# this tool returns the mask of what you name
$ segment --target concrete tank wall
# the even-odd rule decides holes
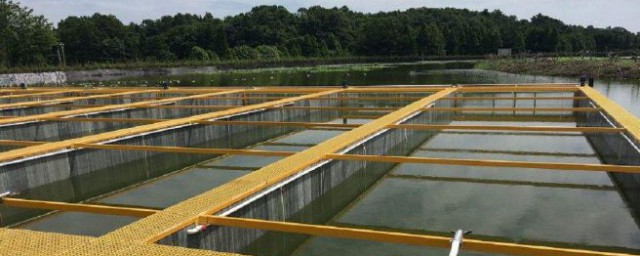
[[[597,153],[601,161],[606,164],[640,166],[640,142],[633,139],[632,135],[619,133],[591,133],[585,135]],[[637,223],[640,227],[640,174],[616,173],[608,173],[616,185],[622,197],[633,211]],[[613,119],[600,112],[581,112],[578,116],[578,126],[614,127],[616,124],[612,125]],[[581,100],[578,105],[581,107],[590,107],[589,101],[585,100]]]
[[[22,192],[21,197],[45,200],[66,201],[77,201],[96,196],[180,169],[216,157],[215,155],[207,155],[108,150],[80,149],[0,166],[0,191]],[[117,144],[199,147],[243,148],[261,142],[295,131],[298,128],[269,126],[199,125],[193,125],[118,141]],[[329,121],[336,118],[340,114],[334,111],[296,110],[271,109],[232,117],[228,120],[249,121]],[[25,211],[6,210],[7,208],[0,207],[4,225],[25,218]],[[303,101],[296,105],[319,106],[326,104],[335,104],[335,101]]]
[[[237,217],[282,221],[323,224],[327,222],[387,173],[396,165],[392,163],[378,163],[358,161],[331,161],[314,169],[297,179],[274,190],[232,213],[230,216]],[[209,227],[202,232],[188,237],[184,229],[160,241],[158,243],[219,251],[263,255],[286,255],[294,250],[308,238],[303,236],[258,230],[242,229],[223,227]],[[402,130],[388,130],[348,151],[351,154],[390,155],[408,155],[436,133],[432,131]],[[448,124],[451,120],[453,112],[425,112],[407,120],[407,124]],[[440,107],[450,107],[453,101],[440,101],[436,105]]]

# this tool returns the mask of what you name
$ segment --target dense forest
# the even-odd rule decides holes
[[[259,6],[246,13],[219,19],[208,13],[204,15],[180,14],[124,25],[116,16],[97,13],[91,16],[69,17],[60,21],[56,28],[42,16],[34,15],[30,9],[8,0],[0,0],[0,67],[55,65],[62,61],[59,53],[63,50],[67,64],[105,63],[137,61],[167,61],[193,60],[204,61],[270,59],[281,59],[301,57],[388,56],[480,55],[493,54],[500,48],[510,48],[517,53],[569,53],[637,51],[640,47],[640,33],[635,34],[619,27],[599,28],[568,25],[558,20],[539,14],[528,20],[522,20],[503,14],[500,10],[479,12],[462,9],[445,9],[419,8],[400,11],[369,14],[352,11],[346,7],[336,8],[313,7],[300,9],[293,13],[281,6]]]

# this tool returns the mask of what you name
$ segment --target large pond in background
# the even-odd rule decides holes
[[[469,61],[461,62],[441,61],[437,62],[403,63],[399,64],[356,64],[293,68],[280,68],[256,70],[192,74],[149,77],[134,77],[123,80],[95,83],[90,81],[80,82],[75,84],[130,85],[152,86],[168,80],[171,86],[313,86],[342,85],[345,81],[351,85],[380,85],[469,84],[518,83],[576,83],[579,78],[521,75],[492,71],[473,69],[474,63]],[[640,116],[640,80],[596,80],[595,88],[599,91],[625,108],[636,116]]]

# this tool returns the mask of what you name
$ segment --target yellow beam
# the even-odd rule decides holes
[[[389,128],[415,130],[470,130],[493,131],[521,131],[544,132],[574,132],[597,133],[618,133],[625,130],[622,128],[596,127],[572,127],[550,126],[493,126],[471,125],[431,125],[409,124],[405,124],[401,125],[390,125]]]
[[[269,107],[266,109],[279,109],[302,110],[313,110],[336,111],[392,111],[398,109],[393,107],[320,107],[298,106],[280,106],[276,107]],[[243,105],[150,105],[148,106],[140,106],[135,108],[146,108],[169,109],[212,109],[216,110],[223,109],[229,109],[241,106]],[[76,104],[68,107],[79,108],[85,108],[95,106],[110,106],[108,105],[102,105],[84,104],[82,105]]]
[[[163,93],[174,94],[186,94],[190,95],[201,94],[205,94],[225,91],[228,90],[245,90],[249,88],[245,86],[237,86],[235,87],[171,87],[166,90],[162,90]],[[314,87],[255,87],[256,90],[260,90],[260,93],[279,93],[302,94],[319,92],[336,89],[336,87],[332,88]],[[150,92],[161,89],[157,87],[119,87],[117,88],[97,88],[85,89],[83,93],[100,93],[104,92],[111,93],[126,92],[136,90],[141,90]]]
[[[640,142],[640,123],[637,117],[630,113],[625,109],[619,105],[607,98],[591,87],[584,86],[580,87],[581,91],[588,97],[592,100],[591,101],[599,107],[619,125],[619,127],[626,129],[627,133],[634,138],[636,142]]]
[[[281,122],[259,121],[196,121],[196,123],[206,125],[235,125],[258,126],[279,126],[290,127],[313,128],[354,128],[361,125],[357,124],[324,123],[312,122]],[[166,121],[171,119],[161,119],[139,118],[89,118],[73,117],[71,118],[48,118],[42,119],[47,121],[70,122],[113,122],[136,123],[154,123]]]
[[[68,93],[82,92],[82,90],[60,90],[58,91],[51,91],[35,93],[25,94],[16,94],[0,96],[0,99],[23,98],[39,97],[59,94]]]
[[[356,101],[360,100],[375,101],[412,101],[417,100],[423,98],[414,96],[412,97],[400,97],[396,96],[384,97],[374,97],[370,96],[354,97],[348,97],[340,96],[338,97],[319,97],[311,100],[316,101],[325,101],[323,100],[332,101]],[[243,99],[251,99],[255,100],[266,99],[280,99],[284,97],[269,96],[265,97],[257,96],[248,96],[246,97],[231,98],[215,97],[210,98],[213,99],[236,99],[234,100]]]
[[[40,106],[47,106],[65,103],[68,103],[80,100],[84,100],[104,98],[109,98],[129,95],[134,94],[142,93],[142,91],[132,91],[128,92],[124,92],[111,94],[102,94],[89,96],[67,97],[60,98],[42,101],[32,101],[12,103],[4,104],[0,104],[0,110],[5,110],[10,109],[31,107]]]
[[[471,125],[431,125],[409,124],[401,124],[399,125],[389,125],[388,128],[400,129],[423,130],[474,130],[497,131],[523,131],[556,132],[576,132],[599,133],[614,133],[626,131],[622,128],[596,127],[573,127],[551,126],[493,126]],[[290,127],[313,128],[357,128],[359,124],[322,123],[310,122],[281,122],[259,121],[197,121],[197,123],[205,125],[235,125],[258,126],[279,126]],[[85,118],[76,117],[72,118],[48,118],[42,119],[47,121],[74,122],[114,122],[137,123],[155,123],[170,120],[168,119],[127,118]]]
[[[80,212],[110,215],[121,216],[140,217],[140,218],[149,216],[158,212],[158,210],[141,208],[123,207],[102,205],[70,203],[49,201],[35,200],[12,198],[2,198],[0,201],[4,206],[22,208],[67,211],[76,212]]]
[[[535,108],[531,108],[495,107],[460,107],[456,108],[438,107],[431,108],[425,108],[424,111],[440,111],[463,112],[482,112],[486,111],[503,112],[510,112],[514,111],[516,112],[523,111],[546,112],[599,112],[601,109],[593,108]]]
[[[474,92],[481,93],[504,92],[574,92],[579,90],[579,86],[491,86],[469,87],[463,87],[465,86],[459,88],[459,92],[464,93]]]
[[[465,88],[469,87],[473,88],[482,87],[492,87],[490,88],[499,87],[514,87],[518,88],[525,87],[576,87],[580,85],[577,83],[506,83],[498,84],[496,83],[488,84],[457,84],[458,88]],[[378,85],[350,86],[356,88],[422,88],[426,87],[431,88],[438,88],[445,89],[453,87],[451,84],[441,84],[439,85]]]
[[[432,93],[440,91],[444,89],[443,87],[428,87],[423,87],[356,87],[350,88],[350,93]]]
[[[47,143],[47,142],[28,141],[24,141],[8,140],[0,140],[0,145],[5,146],[30,146],[39,145]]]
[[[10,229],[0,228],[0,255],[21,256],[49,256],[58,254],[76,246],[81,246],[95,239],[94,237],[80,236],[55,233],[43,232],[19,229]]]
[[[41,88],[35,89],[32,87],[25,90],[26,89],[15,88],[15,87],[11,89],[0,89],[0,95],[16,94],[30,94],[43,92],[47,92],[58,91],[63,89],[65,88]]]
[[[575,117],[571,115],[553,116],[519,115],[505,114],[501,115],[485,114],[476,114],[472,115],[468,114],[458,115],[452,117],[453,121],[485,121],[489,122],[494,121],[519,122],[574,122],[576,121]]]
[[[534,85],[525,84],[521,85],[493,85],[489,86],[473,85],[460,85],[456,87],[461,93],[474,92],[482,93],[505,92],[574,92],[579,90],[578,86],[574,84],[556,84],[542,85],[538,84]],[[372,86],[374,87],[353,87],[350,92],[359,93],[405,93],[412,92],[416,93],[425,92],[437,92],[447,88],[451,88],[451,86],[403,86],[392,86],[378,87]]]
[[[314,110],[335,111],[388,111],[392,111],[396,110],[401,107],[316,107],[296,106],[287,106],[281,108],[284,109],[305,110]]]
[[[0,153],[0,162],[9,161],[31,156],[47,153],[73,147],[74,145],[95,143],[138,134],[183,125],[197,123],[198,121],[224,117],[248,112],[263,109],[267,107],[279,105],[285,105],[297,101],[315,97],[322,96],[343,91],[341,88],[340,90],[326,91],[275,101],[245,106],[227,110],[203,114],[144,125],[94,135],[62,141],[17,149]],[[190,98],[211,96],[211,94],[200,94],[202,95],[187,96]],[[224,91],[216,94],[234,93],[243,92],[241,91]],[[1,122],[6,120],[0,120]]]
[[[531,162],[512,161],[492,160],[464,159],[442,158],[429,158],[415,157],[393,156],[367,155],[337,154],[329,154],[326,159],[343,160],[353,160],[377,162],[404,163],[432,164],[445,165],[475,166],[498,167],[530,168],[537,169],[557,170],[578,171],[614,172],[625,173],[640,173],[640,166],[609,165],[601,164],[585,164],[563,163]]]
[[[126,104],[120,104],[97,107],[80,109],[54,112],[42,114],[16,117],[14,118],[0,119],[0,125],[7,124],[29,122],[42,120],[47,118],[80,115],[108,111],[128,109],[144,106],[153,105],[173,103],[174,102],[183,100],[194,99],[216,95],[229,94],[243,92],[242,90],[232,90],[228,91],[205,94],[200,94],[188,96],[170,98],[159,100],[145,101]],[[128,94],[132,92],[124,92]]]
[[[588,97],[571,97],[567,96],[565,97],[541,96],[537,97],[531,96],[511,97],[497,96],[493,97],[487,96],[459,96],[457,97],[451,97],[441,99],[443,100],[456,100],[460,101],[471,100],[469,101],[478,100],[550,100],[581,100],[588,99]],[[359,96],[349,97],[339,96],[341,97],[321,97],[310,100],[317,101],[321,101],[325,100],[332,101],[412,101],[421,99],[423,97],[415,96],[395,96],[383,97],[367,96],[357,97]],[[274,96],[242,96],[240,97],[209,97],[206,99],[231,100],[240,100],[244,99],[251,100],[273,100],[282,99],[286,97]],[[137,99],[151,99],[149,98],[134,97]]]
[[[332,226],[303,224],[297,223],[261,220],[255,219],[239,218],[215,216],[200,216],[198,220],[198,224],[242,228],[310,235],[349,239],[353,239],[380,242],[446,248],[450,247],[450,237],[383,231],[355,228],[348,228]],[[574,249],[544,246],[488,241],[465,238],[461,248],[462,251],[475,251],[496,254],[531,256],[629,256],[631,254],[616,253]]]
[[[134,107],[140,109],[144,108],[163,109],[210,109],[217,110],[234,108],[243,105],[143,105]],[[98,107],[112,106],[112,104],[73,104],[75,105],[63,106],[65,107],[83,109],[83,108]]]
[[[494,97],[484,96],[459,96],[457,97],[444,98],[443,100],[450,100],[463,101],[468,100],[472,101],[489,100],[510,100],[508,101],[517,100],[582,100],[589,99],[586,97],[561,97],[539,96],[540,97],[532,96],[510,97],[502,97],[498,96]]]
[[[115,118],[83,117],[52,117],[50,118],[42,118],[41,120],[51,121],[64,122],[109,122],[140,123],[153,123],[166,121],[171,119],[162,119],[140,118]]]
[[[361,113],[359,115],[355,115],[353,114],[340,116],[339,118],[354,119],[369,119],[374,120],[383,116],[383,115],[377,113],[373,114],[369,114]]]
[[[77,148],[98,149],[109,150],[136,151],[155,152],[182,153],[187,154],[200,154],[223,155],[241,155],[264,156],[290,156],[294,152],[275,151],[240,149],[212,148],[177,147],[167,146],[140,146],[130,145],[108,144],[77,144],[73,146]]]
[[[198,124],[211,125],[236,125],[259,126],[276,126],[291,127],[314,128],[355,128],[360,126],[360,124],[347,124],[333,123],[297,122],[279,122],[257,121],[199,121]]]

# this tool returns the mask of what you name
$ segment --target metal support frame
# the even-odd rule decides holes
[[[625,128],[595,127],[575,127],[553,126],[509,126],[463,125],[438,125],[416,124],[401,124],[397,125],[390,125],[386,128],[417,130],[467,130],[490,131],[520,131],[543,132],[575,132],[598,133],[616,133],[625,131]],[[208,125],[235,125],[258,126],[278,126],[308,128],[355,128],[360,126],[360,124],[319,123],[313,122],[282,122],[260,121],[224,121],[198,121],[197,124]],[[51,118],[43,118],[43,120],[61,122],[102,122],[125,123],[142,123],[144,124],[162,122],[170,119],[127,118],[103,118],[75,117],[63,118],[53,117]]]
[[[521,112],[525,111],[530,112],[592,112],[598,112],[602,109],[590,108],[530,108],[506,107],[497,107],[493,108],[477,107],[460,107],[456,108],[428,108],[424,111],[441,111],[464,112],[488,112],[492,111],[497,112]]]
[[[257,150],[243,149],[212,148],[175,147],[163,146],[143,146],[111,144],[76,144],[73,148],[78,148],[111,150],[134,151],[157,152],[192,154],[228,155],[240,155],[263,156],[281,156],[285,157],[294,154],[293,152]]]
[[[440,100],[469,101],[476,101],[499,100],[506,100],[511,101],[516,100],[523,100],[527,101],[534,100],[550,101],[565,100],[585,100],[589,98],[581,96],[568,97],[538,96],[537,97],[531,96],[511,97],[493,96],[495,97],[483,96],[460,96],[458,97],[447,97]],[[416,96],[395,96],[385,97],[363,96],[352,97],[341,96],[337,97],[320,97],[309,100],[316,101],[321,101],[325,100],[330,101],[413,101],[423,98]],[[208,97],[205,99],[232,100],[276,100],[285,98],[287,97],[273,96],[251,96],[229,97],[215,97]],[[158,99],[163,97],[129,97],[133,99]]]
[[[100,113],[119,110],[125,110],[141,106],[155,105],[168,104],[183,100],[196,99],[209,96],[243,92],[243,90],[228,90],[230,91],[219,92],[181,97],[170,98],[161,100],[156,100],[139,102],[127,104],[113,105],[98,107],[80,109],[74,110],[60,111],[42,114],[17,117],[4,119],[0,119],[0,127],[6,125],[38,121],[43,119],[55,117],[63,117],[81,115],[86,115],[96,113]],[[99,95],[103,97],[107,95]]]
[[[151,209],[115,206],[90,204],[69,203],[63,202],[46,201],[15,198],[3,198],[1,202],[3,206],[33,209],[52,210],[76,212],[80,212],[110,215],[136,217],[146,217],[156,213],[160,210]]]
[[[67,89],[59,89],[61,90],[53,91],[41,92],[25,94],[16,94],[4,95],[0,96],[0,99],[4,99],[23,98],[43,98],[43,96],[49,96],[67,93],[78,93],[84,91],[79,89],[75,90]]]
[[[105,98],[110,98],[123,96],[142,93],[146,93],[138,90],[139,91],[132,91],[124,92],[109,94],[103,94],[87,96],[72,97],[58,98],[49,100],[41,101],[32,101],[12,103],[4,104],[0,104],[0,110],[6,110],[11,109],[31,107],[40,106],[48,106],[65,103],[70,103],[75,101]],[[159,91],[150,91],[151,93],[156,92],[162,92],[158,90]]]
[[[640,137],[640,125],[637,119],[591,89],[559,84],[477,87],[472,86],[455,88],[439,87],[353,87],[343,90],[335,90],[328,88],[307,88],[290,91],[307,94],[272,101],[173,120],[88,118],[72,117],[78,113],[94,113],[97,108],[74,110],[57,112],[52,115],[40,115],[25,117],[30,121],[92,121],[149,123],[141,126],[58,142],[0,141],[0,145],[28,146],[26,148],[0,153],[0,165],[29,155],[33,157],[62,150],[85,148],[108,150],[130,150],[200,154],[235,154],[288,156],[283,159],[221,186],[162,210],[100,205],[90,205],[9,198],[4,198],[3,203],[8,206],[69,211],[80,211],[128,216],[147,217],[79,246],[69,248],[58,255],[73,255],[84,252],[105,252],[124,255],[135,252],[160,250],[154,242],[195,223],[261,229],[275,231],[410,244],[448,248],[450,237],[430,236],[392,232],[223,217],[210,215],[225,209],[304,171],[332,160],[377,161],[387,162],[531,168],[540,169],[596,171],[640,173],[640,166],[526,162],[462,159],[424,158],[412,157],[338,154],[342,150],[356,145],[368,137],[389,129],[440,130],[478,130],[501,131],[622,133],[636,140]],[[521,99],[542,100],[591,100],[599,108],[493,108],[486,110],[479,108],[466,108],[461,111],[526,111],[549,112],[601,111],[610,115],[618,128],[592,127],[561,127],[539,126],[526,127],[506,126],[462,126],[399,124],[407,117],[425,110],[425,106],[439,100],[517,100]],[[312,128],[349,128],[353,129],[301,152],[279,152],[244,149],[205,149],[179,147],[102,144],[127,137],[194,124],[209,125],[247,125],[282,126]],[[287,122],[261,122],[213,120],[244,113],[272,108],[281,108],[285,105],[298,100],[320,100],[327,95],[342,93],[434,93],[383,116],[363,116],[377,118],[364,125]],[[586,256],[627,254],[465,239],[465,249],[483,252],[516,255]],[[552,92],[573,92],[582,91],[587,97],[483,97],[479,96],[451,97],[453,93]],[[250,92],[266,93],[287,90],[282,88],[267,88]],[[241,92],[245,90],[221,89],[215,93],[223,94]],[[459,108],[429,108],[435,111],[460,111]],[[23,117],[0,119],[0,125],[7,119],[11,125]],[[128,89],[114,89],[112,93],[123,93]],[[134,108],[138,105],[122,104],[129,108]],[[218,96],[198,94],[204,98]],[[54,92],[42,89],[41,93]],[[312,110],[316,108],[300,108]]]
[[[318,107],[296,106],[281,106],[277,107],[268,107],[265,109],[273,109],[296,110],[311,110],[334,111],[353,111],[386,112],[395,110],[398,108],[388,107]],[[156,106],[140,106],[135,108],[147,108],[170,109],[211,109],[215,110],[226,109],[230,109],[238,107],[243,105],[158,105]],[[85,108],[97,106],[101,107],[110,105],[74,105],[73,108]]]
[[[326,159],[341,160],[355,160],[377,162],[404,163],[434,164],[443,165],[477,166],[498,167],[528,168],[554,170],[577,171],[615,172],[624,173],[640,173],[640,166],[609,165],[601,164],[584,164],[562,163],[538,162],[507,161],[497,160],[464,159],[442,158],[431,158],[415,157],[393,156],[367,155],[335,154],[328,154]]]
[[[445,248],[449,248],[451,238],[444,236],[424,235],[385,231],[379,231],[355,228],[350,228],[322,225],[315,225],[285,222],[215,216],[199,216],[198,223],[207,225],[224,226],[300,234],[315,236],[324,236],[337,238],[354,239],[380,242]],[[511,255],[536,256],[544,255],[547,256],[629,256],[631,254],[602,252],[587,250],[572,249],[555,247],[499,242],[488,241],[473,239],[464,239],[465,249],[481,252]]]
[[[249,112],[262,109],[273,106],[285,105],[300,100],[342,92],[342,89],[338,89],[303,95],[282,100],[239,107],[233,109],[203,114],[177,119],[133,127],[84,137],[23,148],[0,153],[0,164],[15,160],[21,159],[26,157],[45,154],[57,151],[64,151],[73,146],[79,144],[87,144],[107,141],[120,138],[184,125],[191,125],[199,121],[220,118]],[[216,93],[216,94],[237,93],[243,91],[231,90],[229,91]],[[199,96],[211,96],[205,94]],[[188,96],[190,97],[198,97],[197,96]],[[170,100],[175,102],[175,99]],[[1,122],[6,120],[0,120]]]
[[[219,216],[204,216],[198,216],[197,223],[204,225],[222,226],[290,233],[348,239],[353,239],[389,243],[445,248],[449,248],[450,243],[459,245],[462,241],[443,236],[415,234],[389,231],[379,231],[368,229],[306,224]],[[626,256],[631,254],[602,252],[587,250],[581,250],[564,248],[488,241],[473,239],[464,239],[465,248],[479,252],[529,256],[534,255],[583,256]],[[127,207],[103,205],[44,201],[13,198],[4,198],[3,205],[13,207],[50,210],[80,212],[118,216],[145,217],[158,213],[160,210],[137,207]],[[458,231],[455,236],[458,237]]]
[[[571,132],[594,133],[619,133],[626,130],[623,128],[595,127],[571,127],[549,126],[493,126],[471,125],[431,125],[409,124],[403,125],[390,125],[389,128],[413,130],[461,130],[484,131],[517,131],[540,132]]]

